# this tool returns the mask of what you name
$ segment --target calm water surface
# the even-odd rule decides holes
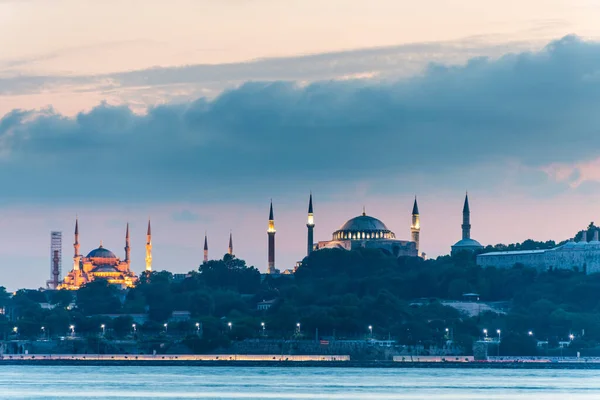
[[[412,369],[293,368],[199,367],[109,367],[15,366],[0,366],[0,399],[188,399],[192,398],[217,399],[466,399],[600,399],[600,371],[586,370],[508,370],[466,369]]]

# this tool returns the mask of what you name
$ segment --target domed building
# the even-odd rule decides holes
[[[475,252],[484,248],[478,241],[471,238],[470,210],[469,205],[468,198],[468,194],[466,194],[463,209],[463,223],[461,227],[462,229],[462,239],[460,240],[451,247],[451,254],[456,254],[465,251],[471,252]]]
[[[80,245],[79,240],[78,221],[76,221],[74,249],[73,268],[67,275],[57,289],[64,289],[75,290],[88,283],[98,279],[102,279],[113,285],[117,285],[123,288],[133,287],[139,279],[130,268],[130,248],[129,225],[127,225],[126,233],[125,258],[124,260],[119,259],[113,252],[103,247],[102,242],[99,247],[91,251],[84,257],[79,254]],[[148,228],[146,250],[146,270],[151,272],[151,239],[150,222]]]
[[[350,219],[332,234],[332,240],[328,241],[320,241],[314,246],[314,250],[319,250],[329,248],[336,248],[348,250],[354,250],[360,248],[367,248],[380,249],[397,257],[404,256],[410,256],[415,257],[419,255],[418,250],[418,235],[412,235],[415,241],[400,240],[396,239],[396,235],[380,220],[374,217],[367,215],[363,209],[363,214]],[[414,233],[415,229],[415,218],[417,222],[416,232],[421,228],[418,225],[418,210],[415,198],[415,204],[413,208],[413,225],[410,232]]]

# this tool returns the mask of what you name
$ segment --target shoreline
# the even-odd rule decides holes
[[[225,367],[245,367],[314,368],[375,368],[398,369],[419,368],[424,369],[428,368],[433,369],[455,368],[462,369],[585,369],[600,370],[600,363],[583,361],[577,362],[492,362],[488,361],[468,362],[404,362],[382,361],[261,361],[235,360],[186,360],[164,359],[127,360],[93,359],[4,359],[0,359],[0,366],[120,366],[146,366]]]

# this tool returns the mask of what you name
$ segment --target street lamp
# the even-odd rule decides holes
[[[43,326],[41,326],[42,336],[42,338],[45,338],[45,327]]]
[[[200,330],[200,323],[196,322],[198,323],[195,323],[195,325],[197,330],[197,334],[199,334]]]
[[[574,335],[572,334],[569,335],[570,341],[573,341],[574,339]]]
[[[105,333],[105,326],[106,328],[105,324],[101,324],[101,326],[100,326],[102,330],[102,334],[104,337]]]
[[[135,335],[136,331],[136,324],[135,323],[133,324],[132,325],[133,332]]]
[[[228,326],[230,331],[232,330],[232,323],[230,322],[228,322]]]
[[[163,324],[165,331],[166,334],[168,331],[168,324],[166,323]]]
[[[74,336],[74,331],[75,327],[74,325],[70,325],[69,328],[71,331],[71,336]]]
[[[528,334],[531,338],[533,336],[533,332],[531,331],[529,331]]]
[[[301,324],[298,322],[296,325],[297,329],[297,333],[300,334],[301,332]]]
[[[497,331],[498,337],[498,341],[502,340],[501,339],[501,331],[499,328]]]
[[[18,327],[14,326],[16,327],[13,327],[13,331],[16,335],[18,332]]]
[[[487,329],[483,329],[483,333],[484,333],[486,339],[488,336],[488,330]]]
[[[263,336],[265,335],[265,331],[266,325],[265,327],[265,322],[261,322],[262,332]]]
[[[370,337],[372,340],[373,336],[373,329],[372,325],[369,325],[368,328],[370,332]]]

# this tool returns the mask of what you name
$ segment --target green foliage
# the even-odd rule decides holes
[[[200,279],[207,287],[215,289],[235,290],[237,292],[244,294],[254,293],[260,288],[260,274],[258,270],[253,267],[247,267],[245,261],[228,254],[226,254],[222,260],[211,260],[204,263],[199,267]]]
[[[263,280],[255,268],[246,266],[244,261],[228,255],[222,259],[205,263],[182,280],[173,280],[172,274],[164,271],[145,274],[135,288],[122,292],[102,281],[92,282],[76,292],[76,310],[66,310],[74,293],[65,291],[51,292],[20,290],[12,298],[0,287],[0,304],[12,305],[17,312],[19,336],[38,337],[42,325],[53,335],[64,335],[73,323],[78,334],[98,335],[101,323],[105,325],[109,336],[124,337],[132,333],[133,320],[129,315],[110,319],[99,314],[148,313],[149,320],[137,329],[140,334],[154,337],[160,353],[167,350],[160,346],[166,335],[179,335],[193,351],[199,353],[230,345],[230,341],[265,336],[272,338],[334,338],[364,339],[372,334],[374,338],[393,338],[406,345],[444,346],[451,330],[453,342],[469,351],[473,342],[481,337],[483,328],[487,328],[492,337],[499,328],[503,334],[499,352],[504,355],[528,355],[537,353],[536,339],[548,340],[552,344],[565,339],[572,333],[577,337],[571,346],[583,349],[597,346],[600,340],[600,274],[587,275],[573,271],[560,270],[540,273],[520,265],[507,269],[477,267],[474,254],[466,253],[429,260],[417,258],[397,258],[377,250],[348,251],[331,249],[311,253],[293,276],[266,276]],[[503,302],[509,311],[505,314],[486,313],[472,318],[441,302],[463,300],[464,293],[477,293],[482,302]],[[526,241],[521,244],[494,247],[494,249],[528,249],[552,246],[553,242]],[[192,320],[180,322],[171,321],[172,311],[189,311]],[[264,300],[276,300],[270,309],[258,311],[255,305]],[[9,334],[13,326],[0,317],[0,329],[5,336]],[[41,308],[40,303],[57,304],[54,309]],[[168,334],[164,328],[164,323],[168,323]],[[202,330],[197,329],[195,323],[201,324]]]
[[[121,307],[121,303],[119,299],[119,290],[113,285],[108,284],[108,282],[104,280],[97,280],[87,284],[77,291],[77,306],[85,315],[104,314],[109,314],[118,313]]]

